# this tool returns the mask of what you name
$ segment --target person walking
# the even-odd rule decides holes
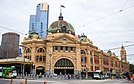
[[[132,82],[134,82],[134,74],[132,74],[131,79]]]
[[[110,77],[112,80],[112,77],[113,73],[112,75],[113,69],[111,67],[110,72]]]
[[[127,79],[130,81],[131,81],[130,74],[128,71],[126,74]]]

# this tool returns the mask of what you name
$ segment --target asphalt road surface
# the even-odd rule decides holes
[[[29,79],[27,80],[27,84],[44,84],[44,81],[46,81],[46,84],[134,84],[134,82],[129,82],[128,80],[124,79],[116,79],[110,80],[112,79],[98,80],[69,80],[55,79],[45,79],[41,78],[43,79]],[[25,79],[13,79],[12,84],[20,84],[21,81],[23,83],[21,84],[25,84]],[[10,84],[11,80],[12,79],[5,79],[1,78],[0,80],[0,84]]]

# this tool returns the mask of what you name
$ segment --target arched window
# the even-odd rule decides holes
[[[81,50],[81,54],[85,54],[87,53],[83,50]]]
[[[55,67],[73,67],[73,63],[69,60],[64,58],[59,60],[58,60],[55,65]]]
[[[31,49],[29,47],[26,51],[26,53],[30,53],[31,51]]]
[[[42,48],[40,48],[36,51],[39,52],[44,52],[44,49]]]

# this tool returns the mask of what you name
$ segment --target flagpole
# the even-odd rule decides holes
[[[62,16],[62,8],[60,4],[60,16]]]
[[[60,13],[59,20],[63,20],[62,11],[62,7],[65,8],[65,6],[61,5],[60,8]]]

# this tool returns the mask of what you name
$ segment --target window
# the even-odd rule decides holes
[[[109,65],[109,60],[106,58],[103,59],[103,64],[105,65]]]
[[[109,68],[105,67],[104,66],[104,70],[105,72],[109,71]]]
[[[60,50],[63,50],[63,46],[62,47],[61,45]]]
[[[57,61],[55,66],[58,67],[73,67],[73,65],[71,61],[67,59],[61,59]]]
[[[118,66],[116,61],[115,64],[116,68]]]
[[[24,58],[27,58],[27,56],[24,56]]]
[[[31,60],[31,56],[26,56],[24,57]]]
[[[45,61],[45,57],[44,55],[42,61]]]
[[[39,61],[42,61],[42,56],[39,56]]]
[[[45,61],[45,56],[39,55],[41,56],[36,56],[36,60],[37,62],[41,62]]]
[[[122,68],[124,68],[123,65],[122,63]]]
[[[36,56],[36,61],[40,61],[38,60],[39,58],[39,56]]]
[[[44,52],[44,49],[42,48],[40,48],[36,51],[39,52]]]
[[[65,50],[68,51],[68,47],[65,47]]]
[[[70,47],[70,51],[73,51],[73,47]]]
[[[60,52],[60,46],[58,46],[58,52]]]
[[[81,50],[81,54],[86,54],[84,50]]]
[[[90,58],[90,63],[93,64],[93,58]]]
[[[81,62],[85,63],[86,61],[86,57],[81,57]]]
[[[58,50],[58,46],[55,46],[55,50]]]
[[[30,53],[31,51],[29,47],[26,51],[26,53]]]
[[[90,51],[90,55],[92,56],[92,51]]]
[[[30,61],[31,60],[31,56],[29,56]]]
[[[99,68],[98,66],[95,66],[95,71],[100,69]]]
[[[94,56],[94,60],[95,64],[99,64],[99,57],[98,56]]]
[[[111,59],[111,65],[113,68],[113,61]]]
[[[93,71],[93,66],[91,66],[91,71]]]
[[[59,51],[57,52],[75,52],[75,47],[65,46],[53,46],[53,51],[55,52]]]

